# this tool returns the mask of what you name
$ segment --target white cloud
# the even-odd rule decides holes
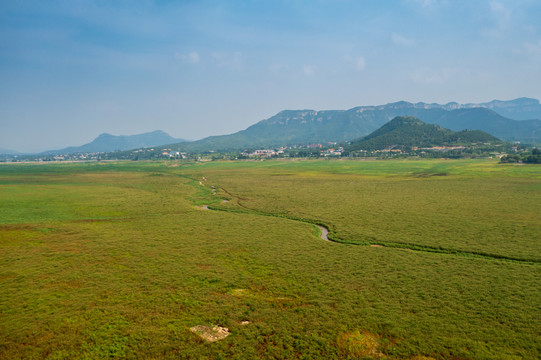
[[[527,54],[536,55],[541,55],[541,40],[540,40],[536,43],[525,43],[524,46]]]
[[[188,55],[188,59],[190,63],[195,64],[199,63],[200,60],[199,55],[197,52],[190,52]]]
[[[227,52],[214,52],[211,56],[215,64],[219,67],[238,70],[242,69],[243,61],[243,54],[240,52],[235,52],[231,53]]]
[[[357,70],[357,71],[361,71],[365,69],[366,65],[366,61],[364,57],[362,56],[353,56],[349,54],[347,54],[343,56],[344,61],[350,66]]]
[[[409,2],[422,8],[422,9],[429,10],[433,9],[439,6],[446,5],[448,5],[448,0],[409,0]]]
[[[183,62],[191,64],[198,64],[200,61],[200,57],[198,53],[194,51],[187,54],[177,53],[175,54],[175,58]]]
[[[415,2],[419,5],[423,7],[429,7],[437,3],[437,1],[435,0],[415,0]]]
[[[269,70],[274,73],[284,72],[285,71],[289,70],[289,65],[284,63],[273,63],[269,66]]]
[[[305,76],[311,76],[315,74],[315,71],[316,69],[314,65],[304,65],[302,68],[302,70]]]
[[[494,22],[493,27],[485,29],[481,32],[486,36],[491,37],[495,39],[500,39],[504,37],[508,34],[508,29],[512,28],[511,27],[511,11],[505,7],[503,3],[496,1],[491,1],[489,5],[490,5],[490,10],[491,16]]]
[[[412,39],[396,33],[392,33],[391,36],[392,41],[395,45],[404,46],[408,47],[414,45],[414,40]]]
[[[366,66],[366,62],[364,58],[362,57],[358,57],[356,61],[356,66],[357,70],[362,71],[365,67]]]
[[[500,21],[504,21],[509,19],[510,17],[510,12],[502,3],[495,1],[491,1],[490,6],[491,11],[493,15],[500,19]]]
[[[456,72],[455,70],[448,68],[438,70],[434,70],[427,68],[422,68],[417,71],[411,75],[412,80],[416,82],[430,85],[435,84],[444,84],[454,76]]]

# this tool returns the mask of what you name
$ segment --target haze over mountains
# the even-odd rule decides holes
[[[78,153],[109,152],[121,150],[126,150],[163,145],[182,142],[187,140],[174,138],[160,130],[156,130],[156,131],[140,134],[128,136],[121,135],[117,136],[106,133],[101,134],[91,142],[81,146],[75,147],[70,147],[58,150],[46,151],[45,154]]]
[[[285,110],[268,119],[260,121],[244,130],[228,135],[210,137],[189,143],[179,144],[178,149],[186,151],[231,150],[258,147],[269,147],[285,145],[350,141],[367,135],[379,128],[396,116],[414,116],[426,123],[435,124],[454,131],[459,131],[467,129],[484,131],[498,138],[508,141],[519,141],[529,143],[537,143],[541,141],[541,120],[515,120],[503,116],[495,111],[501,111],[518,118],[533,115],[541,117],[541,106],[538,100],[523,98],[510,101],[493,101],[488,103],[463,105],[452,103],[444,105],[420,103],[415,104],[404,101],[376,106],[361,106],[346,110],[328,110],[324,111],[306,110]]]
[[[17,154],[20,152],[13,150],[4,148],[0,148],[0,154]]]
[[[412,105],[417,108],[426,108],[424,109],[438,108],[446,110],[468,109],[477,108],[486,108],[492,110],[505,117],[515,120],[520,120],[541,119],[541,105],[537,99],[533,99],[523,97],[508,101],[494,100],[489,102],[476,104],[472,103],[466,104],[459,104],[455,102],[451,102],[444,105],[438,104],[428,104],[420,102]]]
[[[104,133],[88,144],[43,152],[47,154],[98,152],[107,152],[168,145],[176,150],[197,152],[215,150],[215,151],[242,150],[247,148],[284,146],[285,145],[336,142],[350,141],[366,136],[379,128],[397,116],[413,116],[428,124],[435,124],[452,131],[471,130],[482,130],[504,141],[519,141],[527,143],[541,143],[541,105],[537,99],[519,98],[514,100],[506,101],[494,100],[486,103],[474,104],[459,104],[454,102],[445,104],[410,103],[403,101],[375,106],[361,106],[346,110],[285,110],[267,119],[258,122],[244,130],[229,135],[213,136],[190,142],[186,140],[174,138],[159,130],[149,133],[127,136],[117,136]],[[0,153],[18,153],[12,150],[0,149]]]

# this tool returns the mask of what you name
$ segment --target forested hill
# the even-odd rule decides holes
[[[501,143],[502,141],[487,133],[479,130],[464,130],[457,132],[432,124],[427,124],[417,118],[410,116],[399,116],[387,123],[366,137],[351,141],[350,150],[380,150],[392,147],[396,148],[417,147],[448,146],[465,145],[469,145],[473,143]]]

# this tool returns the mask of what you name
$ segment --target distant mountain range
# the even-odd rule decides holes
[[[488,143],[495,144],[502,143],[502,141],[483,131],[479,130],[464,130],[456,132],[446,129],[438,125],[431,124],[427,124],[416,118],[411,116],[398,116],[393,119],[374,132],[363,138],[352,141],[348,150],[381,150],[391,148],[400,149],[417,146],[422,147],[445,146],[470,145],[473,143]]]
[[[80,153],[111,152],[121,150],[126,150],[164,145],[169,144],[183,142],[187,140],[174,138],[160,130],[151,132],[128,136],[117,136],[106,133],[101,134],[91,142],[81,146],[69,147],[62,149],[43,152],[45,154],[57,154]]]
[[[19,154],[19,152],[14,150],[2,148],[0,148],[0,154],[10,155]]]
[[[448,103],[444,105],[436,104],[432,104],[418,103],[413,105],[416,107],[429,109],[430,108],[438,108],[446,110],[468,109],[475,108],[486,108],[492,110],[505,117],[515,120],[522,120],[541,119],[541,105],[539,101],[540,100],[523,97],[508,101],[495,100],[486,103],[472,104],[474,103],[466,104],[459,104],[455,102]]]
[[[285,145],[336,142],[350,141],[367,135],[397,116],[414,116],[426,123],[435,124],[454,131],[459,131],[467,129],[484,131],[502,140],[541,143],[541,119],[515,120],[501,115],[498,111],[520,118],[535,116],[541,117],[541,106],[538,100],[525,98],[508,101],[493,101],[481,104],[465,104],[449,103],[444,105],[420,103],[415,104],[403,101],[384,105],[356,107],[348,110],[328,110],[324,111],[306,110],[285,110],[270,118],[259,122],[235,134],[208,137],[194,142],[179,144],[177,148],[184,151],[235,150],[259,147],[269,147]]]
[[[44,152],[43,154],[59,154],[89,152],[110,152],[118,150],[128,150],[149,147],[169,147],[182,151],[197,152],[214,150],[218,151],[237,150],[282,146],[287,145],[351,141],[366,136],[379,128],[397,116],[413,116],[428,124],[435,124],[452,131],[471,130],[481,130],[505,141],[519,141],[527,143],[541,143],[541,105],[537,99],[519,98],[514,100],[506,101],[495,100],[490,102],[477,104],[459,104],[454,102],[445,104],[410,103],[403,101],[375,106],[361,106],[346,110],[285,110],[267,119],[258,122],[244,130],[228,135],[214,136],[191,142],[183,139],[177,139],[160,130],[142,134],[127,136],[116,136],[104,133],[88,144]],[[18,152],[0,148],[0,153],[13,154]]]

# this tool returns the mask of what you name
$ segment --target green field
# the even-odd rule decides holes
[[[59,359],[143,358],[244,359],[262,358],[299,359],[538,359],[541,352],[541,166],[500,164],[493,160],[427,161],[264,161],[192,163],[126,163],[0,165],[0,359],[38,358]],[[229,328],[229,337],[211,344],[189,330],[196,325],[219,325]],[[328,226],[333,243],[321,239],[315,223]]]

